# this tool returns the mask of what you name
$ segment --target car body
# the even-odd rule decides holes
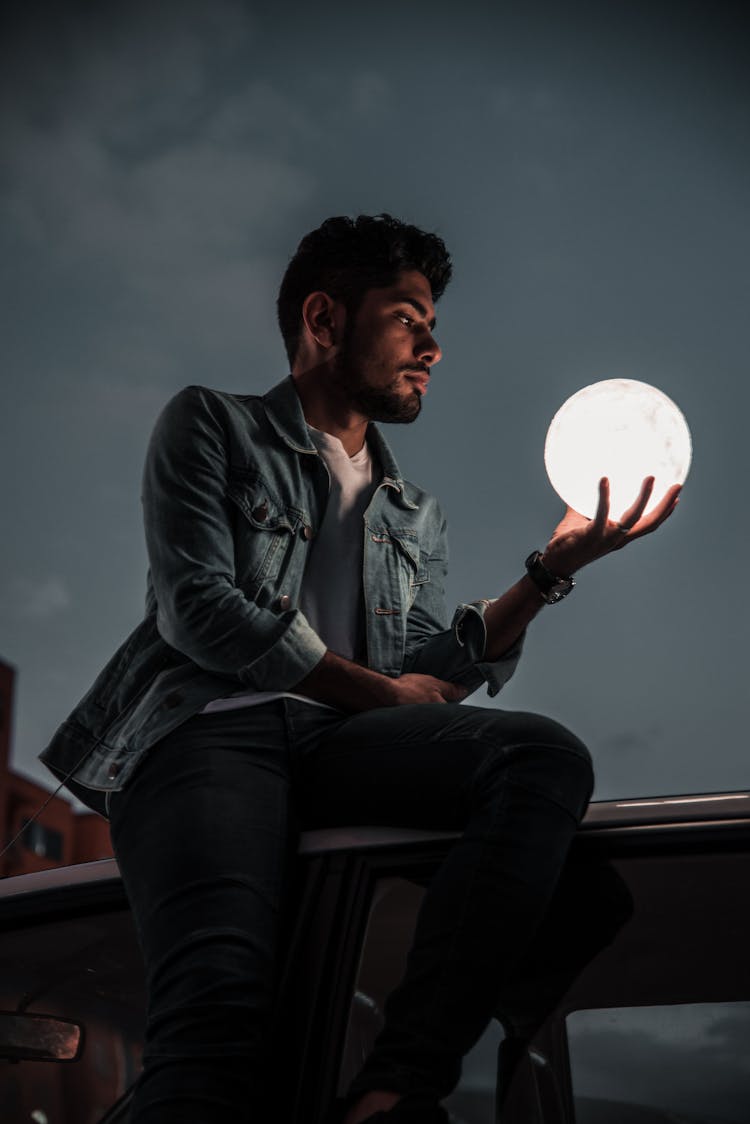
[[[523,962],[509,974],[504,1007],[465,1061],[462,1082],[446,1103],[456,1124],[711,1124],[750,1121],[750,792],[592,802],[577,835],[555,903]],[[381,1025],[383,1001],[400,976],[424,887],[456,836],[449,833],[361,827],[310,832],[302,837],[283,943],[269,1085],[274,1108],[264,1117],[285,1124],[318,1124],[353,1075]],[[143,967],[116,862],[107,860],[6,879],[0,884],[0,1009],[71,1020],[83,1028],[83,1044],[76,1061],[0,1061],[2,1124],[114,1124],[128,1120],[129,1093],[140,1066],[145,1000]]]

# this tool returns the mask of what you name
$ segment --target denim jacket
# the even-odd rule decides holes
[[[191,385],[171,399],[157,421],[147,454],[142,496],[149,563],[145,615],[40,756],[59,779],[73,777],[72,789],[83,798],[122,788],[149,747],[212,700],[248,687],[260,690],[291,690],[318,664],[326,648],[298,607],[306,559],[325,511],[329,485],[328,471],[311,440],[293,380],[290,376],[263,396],[238,396]],[[435,499],[403,478],[382,433],[372,424],[367,435],[383,476],[365,513],[363,579],[368,667],[391,677],[408,672],[427,673],[475,689],[486,681],[491,696],[511,677],[520,653],[520,641],[496,662],[484,662],[486,601],[459,606],[449,626],[444,600],[447,548],[445,519]],[[107,805],[101,797],[87,801],[102,811]]]

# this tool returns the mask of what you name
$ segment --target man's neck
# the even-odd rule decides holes
[[[353,456],[361,450],[365,442],[368,423],[368,419],[354,411],[334,393],[323,369],[313,368],[302,372],[293,372],[294,382],[307,423],[315,428],[338,438],[349,456]]]

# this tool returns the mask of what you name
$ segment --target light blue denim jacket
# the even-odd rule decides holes
[[[142,499],[150,565],[145,615],[40,756],[59,779],[72,775],[76,785],[99,793],[122,788],[148,748],[211,701],[247,686],[260,690],[292,690],[321,660],[326,647],[298,608],[306,560],[326,508],[329,485],[328,472],[311,439],[291,376],[263,396],[238,396],[191,385],[176,395],[160,414],[147,452]],[[511,677],[520,654],[520,641],[498,661],[484,663],[485,629],[483,619],[487,601],[459,606],[449,626],[444,599],[447,553],[446,522],[435,499],[403,478],[382,433],[372,424],[368,435],[382,478],[365,513],[363,579],[368,667],[389,676],[418,671],[476,688],[486,681],[491,696]],[[101,797],[91,804],[103,811]]]

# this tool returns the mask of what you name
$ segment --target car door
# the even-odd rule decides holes
[[[750,1117],[750,969],[748,965],[750,844],[750,796],[736,794],[692,799],[692,805],[632,801],[593,804],[575,841],[549,915],[508,978],[492,1023],[465,1060],[462,1081],[446,1103],[454,1124],[713,1124],[745,1124]],[[283,923],[276,1014],[268,1072],[269,1104],[248,1107],[279,1124],[322,1124],[334,1097],[345,1090],[381,1028],[385,998],[400,978],[424,891],[455,837],[451,834],[376,828],[310,832],[303,839]],[[103,862],[0,882],[0,1037],[4,1011],[38,1013],[75,1020],[85,1029],[84,1049],[76,1062],[0,1061],[2,1124],[125,1124],[130,1090],[140,1065],[145,1006],[142,962],[115,863]]]
[[[578,835],[549,914],[498,1000],[496,1018],[465,1060],[462,1082],[446,1103],[454,1124],[675,1124],[746,1124],[750,1116],[750,1067],[746,1045],[750,1038],[750,897],[744,892],[750,873],[750,795],[737,793],[593,804]],[[330,1099],[345,1090],[381,1027],[384,998],[400,979],[423,891],[450,844],[450,837],[403,837],[317,855],[319,882],[306,947],[289,965],[301,967],[307,955],[307,985],[297,1037],[300,1080],[287,1105],[289,1121],[323,1122]],[[288,1019],[293,1005],[287,1000],[280,1008]]]

